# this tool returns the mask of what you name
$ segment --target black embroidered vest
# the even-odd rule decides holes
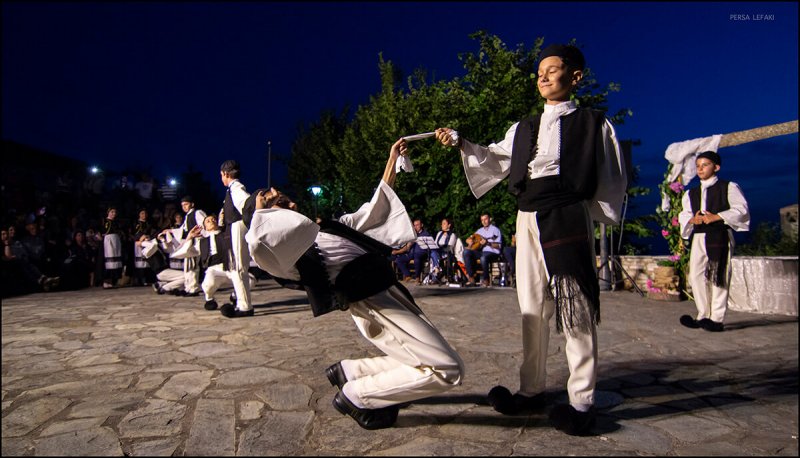
[[[226,255],[229,250],[226,239],[222,233],[214,234],[200,240],[200,253],[201,265],[204,269],[222,262],[224,270],[229,270],[229,257]],[[210,256],[210,238],[213,237],[216,245],[216,253]]]
[[[234,204],[231,194],[230,187],[227,188],[225,199],[223,203],[224,219],[223,223],[226,228],[226,232],[230,232],[230,225],[233,223],[242,219],[242,216]]]
[[[519,209],[523,211],[539,211],[591,199],[597,188],[596,172],[604,151],[602,128],[605,119],[604,112],[580,108],[569,114],[561,117],[560,137],[560,174],[532,180],[529,177],[528,165],[536,155],[537,141],[541,115],[537,115],[521,120],[517,128],[514,139],[508,187],[510,192],[516,196]],[[570,135],[578,131],[581,135]]]
[[[728,199],[728,189],[729,181],[719,179],[716,183],[706,189],[706,211],[716,214],[731,208]],[[709,224],[695,225],[692,234],[697,233],[703,233],[725,231],[730,228],[722,220]],[[689,191],[691,210],[693,215],[702,208],[700,200],[701,196],[701,186],[697,186]]]
[[[185,240],[189,232],[196,224],[195,219],[195,215],[196,211],[193,207],[185,216],[184,223],[184,228],[183,232],[182,239]]]

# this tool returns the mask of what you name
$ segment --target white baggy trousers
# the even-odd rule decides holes
[[[222,287],[233,286],[236,294],[237,304],[237,309],[245,311],[250,309],[250,303],[239,299],[249,297],[247,294],[251,290],[255,283],[255,278],[249,274],[244,274],[244,281],[241,275],[234,271],[224,269],[222,264],[220,263],[208,267],[205,272],[205,276],[201,285],[205,296],[206,301],[214,300],[214,296],[217,290]]]
[[[522,317],[523,359],[520,369],[520,394],[532,396],[544,391],[546,384],[546,363],[550,332],[550,322],[555,310],[555,302],[547,293],[549,276],[545,263],[537,220],[537,212],[528,212],[518,211],[516,229],[517,246],[516,267],[517,294]],[[594,390],[596,382],[597,354],[596,326],[588,319],[590,323],[590,332],[585,334],[564,325],[566,344],[565,350],[570,374],[567,385],[570,404],[579,410],[585,410],[594,403]],[[585,297],[580,295],[581,305],[577,301],[575,306],[583,310],[588,310]],[[588,241],[594,253],[594,239]],[[589,230],[588,234],[593,235],[593,230]]]
[[[364,300],[350,304],[349,310],[361,334],[387,355],[386,356],[358,359],[349,359],[340,361],[348,381],[341,389],[346,397],[358,407],[375,409],[423,398],[442,393],[460,384],[464,373],[464,364],[460,357],[418,307],[412,302],[396,287],[392,287]]]
[[[731,231],[728,231],[729,247],[727,261],[726,282],[724,287],[715,285],[705,277],[708,266],[708,259],[706,247],[705,233],[698,233],[693,235],[689,263],[688,280],[691,286],[697,310],[697,320],[708,318],[716,322],[723,323],[728,306],[729,286],[732,275],[731,264],[731,256],[735,246],[734,240]]]

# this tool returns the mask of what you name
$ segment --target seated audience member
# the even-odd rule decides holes
[[[393,250],[392,254],[394,262],[403,275],[403,281],[415,281],[420,284],[424,265],[431,255],[431,250],[425,248],[418,243],[418,240],[409,241],[401,250]],[[424,229],[423,224],[420,219],[414,219],[413,224],[418,239],[421,237],[430,237],[430,234]],[[413,278],[409,266],[410,260],[414,260],[414,275]]]
[[[10,269],[20,273],[26,284],[19,287],[20,292],[29,291],[49,291],[57,287],[60,281],[60,277],[49,277],[43,274],[35,264],[31,262],[31,258],[24,245],[14,239],[15,230],[10,229],[2,231],[4,269],[8,267]]]
[[[441,220],[441,229],[437,234],[435,238],[435,242],[439,249],[431,253],[431,275],[434,282],[438,283],[444,281],[454,281],[454,271],[457,267],[457,259],[456,255],[459,251],[463,251],[463,244],[455,233],[452,218],[446,217]]]
[[[468,281],[467,286],[474,286],[477,281],[475,277],[476,263],[479,258],[480,260],[482,272],[481,277],[481,286],[485,287],[489,287],[490,264],[500,258],[500,249],[502,245],[502,235],[499,229],[492,224],[491,217],[487,214],[482,214],[481,219],[482,227],[477,230],[474,235],[467,238],[466,243],[467,247],[464,251],[464,263],[467,271]]]

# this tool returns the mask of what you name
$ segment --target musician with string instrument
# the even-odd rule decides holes
[[[468,281],[467,286],[475,286],[476,282],[475,274],[477,261],[479,258],[482,271],[481,278],[481,286],[488,287],[489,285],[490,263],[499,260],[502,243],[502,236],[501,232],[492,222],[491,217],[487,214],[481,214],[481,221],[482,227],[466,239],[466,248],[463,255],[468,277]]]

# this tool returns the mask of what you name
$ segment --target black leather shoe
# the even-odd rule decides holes
[[[204,305],[205,310],[207,310],[212,311],[217,309],[218,305],[216,301],[212,299],[213,300],[206,301]]]
[[[697,323],[698,327],[701,328],[705,329],[708,325],[709,324],[707,323],[712,321],[708,318],[703,318],[697,321]]]
[[[392,406],[376,409],[369,409],[356,407],[340,390],[334,397],[332,404],[337,411],[344,415],[348,415],[352,418],[363,428],[369,430],[381,429],[391,427],[396,421],[399,411],[398,406]]]
[[[577,436],[585,436],[591,434],[591,429],[595,426],[596,414],[593,406],[586,412],[580,412],[570,405],[562,405],[554,406],[549,416],[550,423],[558,430],[570,435]]]
[[[700,327],[700,326],[699,322],[690,316],[688,315],[682,315],[679,320],[682,325],[689,328],[695,329]]]
[[[238,304],[237,303],[237,298],[235,293],[231,293],[229,297],[230,302],[234,305]]]
[[[512,395],[510,391],[504,386],[496,386],[490,390],[487,396],[489,404],[497,411],[506,415],[514,415],[524,411],[540,410],[546,406],[546,402],[545,393],[543,392],[533,396],[525,396],[518,393]]]
[[[707,318],[706,320],[701,322],[702,328],[707,331],[714,332],[724,332],[724,324],[721,322],[716,322]]]
[[[232,304],[227,303],[220,307],[220,311],[222,315],[228,318],[234,318],[243,317],[254,316],[254,310],[252,309],[245,311],[239,310]]]
[[[332,386],[337,386],[341,390],[347,380],[340,362],[338,362],[328,367],[325,371],[327,377]]]
[[[197,292],[187,293],[185,293],[185,296],[188,297],[197,297],[201,294],[198,290]]]

